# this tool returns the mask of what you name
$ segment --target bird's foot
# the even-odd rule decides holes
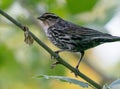
[[[61,63],[57,61],[51,65],[51,69],[53,69],[56,65],[61,64]]]
[[[56,55],[56,56],[51,55],[51,60],[58,58],[59,52],[60,51],[55,51]]]
[[[74,73],[76,78],[78,76],[78,72],[79,72],[78,66],[75,67],[76,71],[76,72]]]
[[[59,57],[59,51],[55,51],[56,55],[55,56],[51,55],[51,60],[55,61],[53,60]],[[57,64],[61,64],[61,63],[57,61],[55,62],[51,65],[51,69],[53,69]]]
[[[76,65],[74,73],[73,71],[71,71],[72,74],[73,72],[76,78],[78,75],[78,71],[79,73],[78,65],[77,67]]]

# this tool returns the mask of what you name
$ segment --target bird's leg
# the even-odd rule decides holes
[[[53,59],[57,58],[57,57],[59,54],[59,52],[65,51],[61,49],[62,50],[60,50],[54,52],[58,55],[55,57],[51,55],[51,59]],[[52,70],[57,64],[62,64],[58,61],[57,61],[55,62],[51,65]]]
[[[78,68],[82,59],[84,55],[84,51],[82,51],[79,59],[77,64],[75,68],[78,72],[79,71]],[[75,75],[76,78],[78,74],[77,73],[77,72],[74,73]]]
[[[84,50],[83,52],[82,50],[81,55],[75,68],[78,70],[78,68],[82,59],[83,59],[84,54]]]
[[[61,64],[61,63],[57,61],[53,63],[52,62],[51,69],[53,69],[57,64]]]
[[[60,52],[65,51],[61,49],[62,50],[58,50],[54,52],[58,55],[59,55]],[[57,57],[55,57],[51,55],[51,59],[55,59]]]

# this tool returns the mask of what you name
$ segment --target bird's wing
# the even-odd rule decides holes
[[[92,37],[105,36],[112,36],[110,34],[99,32],[99,31],[88,28],[78,26],[74,25],[76,26],[71,26],[64,29],[65,33],[70,34],[68,35],[81,36],[86,36],[91,37],[92,35]]]

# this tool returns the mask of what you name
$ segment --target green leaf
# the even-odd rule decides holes
[[[120,79],[117,80],[113,82],[109,85],[105,84],[102,89],[120,89]]]
[[[5,9],[9,8],[12,4],[14,1],[15,0],[1,0],[0,3],[0,8]]]
[[[77,14],[78,13],[87,11],[92,10],[92,9],[97,2],[99,0],[74,0],[76,1],[72,0],[67,0],[67,7],[69,11],[73,14]]]
[[[120,79],[117,80],[113,82],[109,85],[111,89],[120,89]]]
[[[110,86],[117,85],[115,84],[120,84],[120,79],[119,79],[115,81],[110,84]]]
[[[61,81],[75,84],[85,88],[86,87],[90,86],[88,85],[89,84],[75,79],[62,76],[52,76],[44,75],[40,75],[38,76],[37,77],[37,78],[41,78],[50,79],[56,79],[61,80]]]
[[[24,2],[25,5],[29,5],[31,7],[35,7],[37,3],[38,4],[41,0],[21,0],[23,4]]]

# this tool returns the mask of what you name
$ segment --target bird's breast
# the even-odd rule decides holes
[[[45,32],[47,35],[47,29],[48,31],[49,25],[47,23],[40,21],[40,24],[42,28]]]

